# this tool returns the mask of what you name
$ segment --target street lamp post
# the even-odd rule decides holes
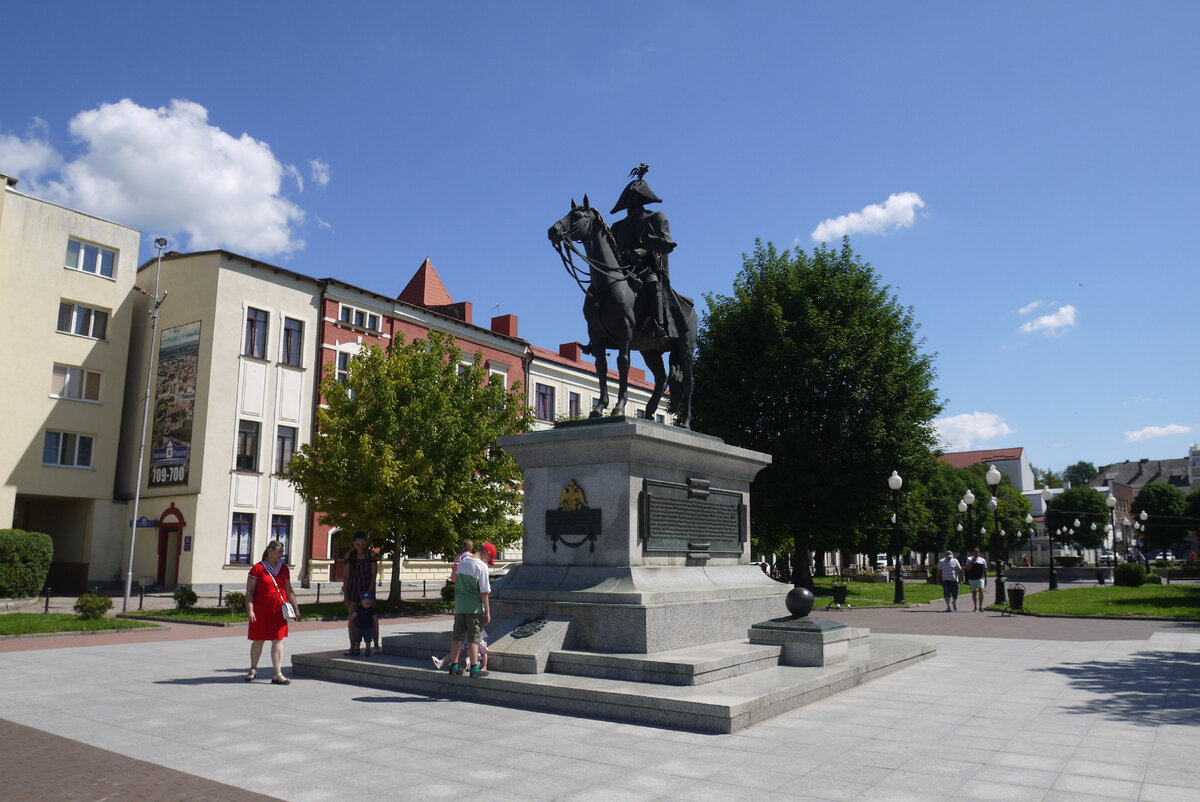
[[[1140,522],[1140,538],[1142,545],[1141,552],[1146,570],[1149,571],[1149,564],[1148,555],[1146,549],[1146,539],[1147,523],[1149,515],[1146,510],[1142,510],[1138,517]]]
[[[901,571],[901,555],[899,513],[899,494],[903,480],[895,469],[887,481],[893,497],[893,544],[895,556],[895,583],[894,604],[906,604],[905,592]]]
[[[966,521],[966,531],[970,537],[974,537],[973,530],[973,505],[975,501],[975,496],[969,488],[964,495],[962,500],[966,507],[967,516]],[[964,543],[964,548],[969,548],[973,544]]]
[[[1115,577],[1117,542],[1117,533],[1116,526],[1115,509],[1117,505],[1117,500],[1111,490],[1107,496],[1105,501],[1110,511],[1110,525],[1112,532],[1112,566],[1114,570],[1114,579]]]
[[[157,254],[154,295],[135,285],[135,290],[151,298],[152,304],[149,313],[151,324],[151,336],[149,341],[147,373],[141,425],[141,432],[133,504],[129,556],[122,611],[128,612],[132,588],[133,566],[138,514],[150,402],[151,387],[153,376],[154,354],[156,330],[159,317],[158,312],[160,306],[168,295],[165,291],[159,296],[159,284],[162,252],[169,241],[159,236],[155,241]]]
[[[1025,520],[1030,541],[1029,546],[1029,555],[1030,553],[1029,561],[1031,568],[1033,563],[1033,536],[1034,530],[1032,525],[1034,520],[1031,514],[1027,513]]]
[[[987,483],[993,494],[988,506],[992,509],[994,530],[1000,540],[1001,554],[997,554],[996,589],[995,604],[1002,604],[1006,602],[1006,596],[1003,572],[1003,559],[1006,555],[1003,544],[1003,538],[998,522],[998,489],[1002,477],[1001,473],[994,465],[990,465],[985,477]]]
[[[1054,495],[1051,489],[1048,486],[1043,489],[1041,495],[1043,502],[1043,516],[1049,547],[1049,590],[1058,590],[1057,578],[1054,561],[1054,538],[1051,533],[1048,514],[1048,506]],[[1062,534],[1060,529],[1057,534]]]

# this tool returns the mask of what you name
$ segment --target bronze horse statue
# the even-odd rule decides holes
[[[625,415],[631,349],[641,353],[654,378],[654,388],[646,408],[646,417],[651,420],[669,383],[672,397],[677,404],[676,425],[690,429],[693,360],[696,342],[697,320],[692,300],[672,292],[670,305],[676,332],[673,336],[654,338],[643,333],[644,303],[639,303],[638,292],[641,283],[633,268],[620,263],[612,231],[585,195],[581,206],[572,201],[571,211],[547,230],[549,239],[558,250],[566,267],[580,285],[588,284],[583,309],[590,341],[584,350],[594,355],[600,390],[598,407],[591,413],[592,418],[602,416],[609,405],[607,349],[617,351],[618,395],[610,415]],[[575,241],[583,244],[586,268],[576,268],[571,257]],[[669,354],[669,375],[663,364],[663,354]]]

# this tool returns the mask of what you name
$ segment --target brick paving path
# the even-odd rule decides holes
[[[261,802],[274,798],[132,758],[18,724],[0,719],[0,795],[7,799],[31,802],[65,802],[69,800],[219,800],[233,802]]]

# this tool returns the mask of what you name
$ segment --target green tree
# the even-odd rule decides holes
[[[1200,534],[1200,488],[1189,493],[1185,498],[1185,514],[1187,517],[1186,525],[1190,532],[1194,535]],[[1191,558],[1189,553],[1188,558]]]
[[[1035,484],[1039,485],[1042,487],[1058,488],[1063,486],[1063,476],[1051,469],[1044,469],[1034,466],[1030,466],[1035,479]]]
[[[394,599],[399,597],[399,556],[430,552],[452,557],[461,537],[493,541],[499,548],[520,540],[521,472],[513,457],[495,445],[498,436],[527,431],[532,416],[518,384],[509,390],[499,378],[489,378],[478,352],[469,365],[462,365],[462,353],[447,334],[431,332],[427,341],[415,340],[407,346],[398,338],[386,353],[377,347],[366,348],[352,361],[343,384],[331,369],[320,386],[326,404],[317,412],[317,436],[298,450],[290,465],[297,491],[329,524],[347,532],[366,530],[372,543],[394,558],[391,586]]]
[[[936,395],[931,357],[921,353],[911,310],[901,306],[869,265],[855,255],[847,238],[839,251],[820,246],[811,253],[782,251],[758,241],[753,254],[745,257],[731,295],[710,295],[699,334],[693,402],[696,430],[722,437],[728,443],[771,453],[775,460],[754,481],[753,530],[763,551],[794,549],[797,569],[793,583],[811,587],[808,556],[812,550],[825,551],[857,545],[867,533],[893,554],[898,544],[890,543],[891,498],[886,479],[896,469],[908,485],[925,479],[932,471],[930,456],[936,444],[932,421],[942,409]]]
[[[1079,461],[1067,467],[1062,474],[1062,480],[1070,483],[1072,487],[1088,485],[1098,474],[1098,470],[1093,463],[1085,461]]]
[[[1093,487],[1081,486],[1072,488],[1054,497],[1048,507],[1046,521],[1048,531],[1054,533],[1061,528],[1064,532],[1063,536],[1054,538],[1056,543],[1067,543],[1083,549],[1098,548],[1105,543],[1104,527],[1109,521],[1109,511],[1103,495]],[[1067,533],[1073,529],[1073,534]],[[1080,523],[1075,525],[1077,519]]]
[[[1131,510],[1136,519],[1144,510],[1149,516],[1145,522],[1145,531],[1142,539],[1148,549],[1168,548],[1182,544],[1190,527],[1187,518],[1187,498],[1175,487],[1165,483],[1152,483],[1144,486],[1138,493],[1131,506]]]

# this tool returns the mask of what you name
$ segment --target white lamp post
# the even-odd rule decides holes
[[[894,604],[900,604],[906,603],[903,581],[901,574],[901,552],[900,536],[901,532],[898,518],[899,510],[899,494],[904,479],[894,469],[887,481],[888,486],[892,493],[894,502],[893,523],[893,544],[895,556],[895,583]]]
[[[145,445],[146,442],[155,348],[155,340],[159,307],[168,295],[165,291],[159,297],[159,284],[162,252],[169,241],[159,236],[155,241],[157,257],[154,295],[135,285],[135,290],[151,298],[153,302],[149,312],[151,323],[151,336],[149,342],[146,384],[142,415],[142,421],[133,504],[129,556],[122,611],[127,612],[129,608],[132,584],[134,555],[140,498],[141,483],[143,474]]]

